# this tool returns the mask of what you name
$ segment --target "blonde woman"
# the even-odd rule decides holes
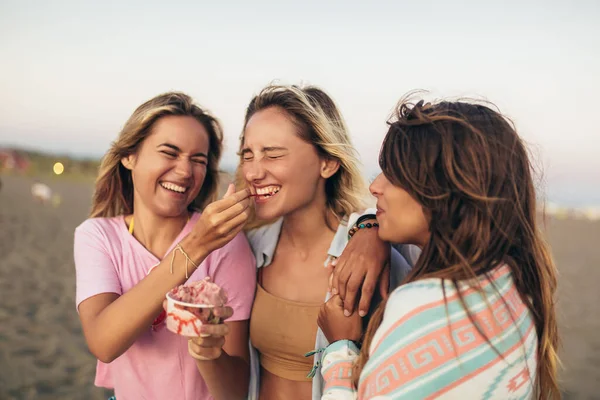
[[[218,164],[222,147],[222,130],[217,120],[182,93],[167,93],[149,100],[136,109],[103,159],[96,183],[91,216],[76,229],[74,248],[77,278],[77,308],[89,349],[98,359],[95,385],[114,389],[117,400],[158,399],[231,399],[245,397],[249,378],[248,321],[255,288],[255,262],[246,238],[240,232],[249,216],[250,194],[246,189],[233,194],[233,184],[224,199],[210,203],[214,199],[218,183]],[[228,306],[214,310],[229,321],[225,324],[202,327],[207,337],[190,340],[167,331],[163,323],[162,304],[166,293],[172,288],[187,281],[196,281],[208,276],[229,293]]]
[[[250,323],[251,375],[249,399],[318,399],[322,393],[322,381],[317,371],[320,364],[320,350],[329,344],[317,326],[317,317],[320,307],[328,297],[332,267],[335,260],[351,272],[336,284],[337,292],[344,291],[347,318],[360,321],[369,309],[369,302],[384,265],[389,262],[391,279],[383,279],[382,293],[388,293],[387,281],[394,287],[410,269],[408,263],[396,252],[390,253],[390,245],[378,239],[373,215],[363,214],[357,227],[352,227],[358,216],[355,212],[362,209],[366,191],[358,166],[358,161],[340,114],[331,98],[323,91],[315,87],[301,88],[293,86],[268,86],[250,102],[246,115],[240,150],[241,160],[237,175],[239,184],[250,188],[254,197],[254,211],[248,236],[257,261],[259,283]],[[352,312],[348,296],[358,297],[357,292],[370,299],[366,303],[361,299],[358,312]],[[348,246],[349,232],[353,236]]]

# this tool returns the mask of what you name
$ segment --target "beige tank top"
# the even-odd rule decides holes
[[[305,357],[304,355],[314,349],[317,329],[317,319],[321,304],[302,303],[277,297],[267,292],[259,282],[250,319],[250,336],[252,344],[260,353],[260,363],[263,368],[276,376],[293,381],[312,381],[307,377],[313,366],[313,356]]]

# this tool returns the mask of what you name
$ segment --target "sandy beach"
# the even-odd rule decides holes
[[[8,176],[2,176],[3,185],[0,194],[0,326],[0,399],[107,399],[110,392],[93,387],[93,378],[95,371],[94,357],[88,352],[74,304],[75,276],[72,250],[74,228],[85,219],[89,209],[91,197],[91,183],[77,183],[54,180],[45,181],[63,200],[58,207],[37,204],[31,196],[32,179]]]
[[[30,189],[34,179],[3,175],[0,194],[0,399],[106,399],[112,392],[94,387],[95,359],[87,350],[74,304],[75,278],[72,250],[74,228],[86,218],[90,205],[92,186],[90,182],[74,182],[56,179],[45,182],[63,199],[59,205],[39,205],[31,196]],[[600,334],[600,314],[597,310],[600,303],[600,290],[597,286],[600,281],[600,245],[600,223],[574,220],[549,220],[546,225],[547,235],[560,271],[559,292],[559,319],[563,341],[561,354],[564,365],[560,380],[566,399],[600,399]]]

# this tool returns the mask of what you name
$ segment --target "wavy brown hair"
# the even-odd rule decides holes
[[[247,108],[244,123],[244,129],[252,116],[262,110],[273,107],[277,107],[284,111],[298,128],[297,133],[300,138],[314,146],[320,157],[334,159],[339,161],[340,166],[337,172],[326,181],[325,188],[328,209],[339,219],[363,208],[368,193],[360,169],[360,164],[357,153],[353,146],[342,116],[332,98],[320,88],[313,86],[301,87],[294,85],[269,85],[253,98]],[[241,153],[240,162],[236,172],[236,184],[238,188],[245,187],[246,183],[241,171]],[[269,221],[257,221],[252,216],[245,229],[252,229]],[[240,151],[244,142],[244,133],[240,137]]]
[[[152,132],[153,127],[160,118],[167,116],[187,116],[195,118],[206,130],[209,136],[209,146],[207,170],[204,182],[198,195],[188,207],[190,211],[200,210],[213,200],[217,194],[219,179],[218,165],[222,150],[223,135],[221,125],[215,117],[195,103],[191,97],[183,93],[177,92],[169,92],[157,96],[139,106],[133,113],[124,126],[118,138],[114,141],[102,160],[96,181],[92,204],[91,217],[108,217],[133,213],[133,184],[130,171],[120,163],[123,158],[136,153],[142,143]]]
[[[393,184],[404,189],[421,204],[430,221],[430,236],[415,267],[403,283],[429,278],[438,278],[449,281],[459,294],[463,306],[473,321],[459,289],[458,282],[482,276],[490,277],[489,272],[500,264],[508,265],[521,298],[532,314],[538,338],[536,382],[536,391],[539,399],[560,398],[557,380],[557,347],[559,342],[554,299],[557,283],[557,272],[548,248],[538,229],[533,171],[525,145],[509,121],[499,113],[484,105],[467,102],[441,102],[434,104],[412,103],[406,98],[400,102],[394,117],[388,121],[389,129],[382,146],[379,163],[384,175]],[[369,355],[369,348],[375,332],[381,323],[385,308],[385,301],[376,310],[365,333],[363,349],[355,365],[354,380],[356,385]]]

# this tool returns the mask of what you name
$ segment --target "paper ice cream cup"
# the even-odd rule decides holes
[[[201,326],[207,324],[216,324],[220,323],[220,318],[214,315],[214,305],[195,304],[181,301],[172,297],[170,292],[166,294],[167,304],[167,310],[166,323],[167,329],[177,334],[188,337],[194,337],[201,336],[205,337],[209,335],[199,333]]]

